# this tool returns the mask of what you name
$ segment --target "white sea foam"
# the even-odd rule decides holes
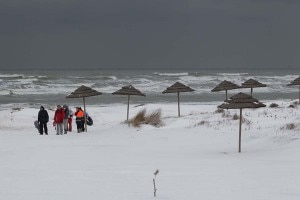
[[[155,72],[157,73],[153,73],[161,76],[187,76],[190,74],[188,72],[174,73],[161,73]]]
[[[111,80],[117,80],[117,77],[115,76],[106,76],[100,75],[102,76],[96,76],[96,78],[104,79]]]
[[[201,83],[205,83],[212,82],[219,79],[218,78],[217,76],[182,76],[178,78],[183,81],[184,81],[188,84],[190,82],[194,83],[196,82]]]
[[[244,76],[250,74],[248,73],[217,73],[217,75],[222,76]]]
[[[3,78],[15,78],[22,77],[25,75],[21,74],[0,74],[0,77]]]

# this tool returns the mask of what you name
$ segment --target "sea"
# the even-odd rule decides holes
[[[41,105],[54,106],[58,104],[63,104],[82,105],[82,99],[67,99],[66,96],[82,85],[90,87],[104,94],[86,98],[86,104],[103,106],[110,104],[127,103],[127,96],[113,95],[111,94],[124,86],[131,85],[146,95],[145,97],[141,96],[133,96],[129,99],[134,105],[152,103],[173,103],[177,102],[177,98],[176,94],[163,94],[162,92],[176,82],[182,83],[190,87],[196,91],[180,94],[180,101],[184,103],[212,103],[225,101],[225,92],[211,92],[212,89],[224,80],[230,81],[236,84],[240,85],[245,81],[252,78],[262,83],[267,85],[267,87],[253,89],[253,96],[263,102],[269,100],[293,100],[299,98],[299,86],[287,86],[290,82],[299,77],[300,73],[300,69],[269,70],[242,70],[232,69],[212,70],[210,69],[202,70],[102,70],[90,70],[84,69],[80,70],[0,70],[0,104],[3,106],[8,105],[36,107]],[[250,89],[245,88],[227,91],[229,97],[239,92],[250,93]]]

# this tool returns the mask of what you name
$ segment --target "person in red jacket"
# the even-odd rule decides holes
[[[65,116],[64,111],[64,109],[59,105],[57,105],[57,111],[56,109],[54,117],[54,121],[53,125],[57,125],[56,126],[57,135],[63,135],[63,124],[64,114]]]

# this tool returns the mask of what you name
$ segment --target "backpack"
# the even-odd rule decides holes
[[[89,115],[86,120],[87,121],[87,125],[92,126],[93,125],[93,121],[91,117]]]

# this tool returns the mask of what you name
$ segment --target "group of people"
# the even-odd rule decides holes
[[[67,134],[67,132],[72,132],[72,125],[73,113],[71,109],[66,105],[60,106],[62,105],[57,105],[57,108],[55,112],[54,117],[53,126],[55,126],[56,130],[56,134],[59,135]],[[44,132],[47,136],[48,135],[48,131],[47,124],[49,121],[49,116],[47,111],[42,105],[38,114],[38,124],[39,132],[42,136]],[[80,108],[82,107],[76,107],[76,111],[74,114],[76,118],[77,132],[79,133],[84,131],[85,130],[84,125],[84,111]]]

